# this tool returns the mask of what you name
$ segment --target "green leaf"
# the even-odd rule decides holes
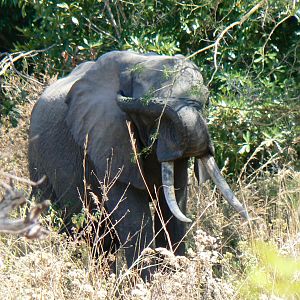
[[[77,18],[73,16],[72,18],[72,22],[76,25],[78,26],[79,24],[79,22]]]
[[[69,5],[67,3],[63,2],[64,3],[59,3],[58,2],[57,7],[67,9],[69,9]]]

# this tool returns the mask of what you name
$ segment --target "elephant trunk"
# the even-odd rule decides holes
[[[249,219],[249,215],[245,209],[235,196],[221,174],[213,157],[214,150],[205,120],[199,112],[201,109],[199,102],[183,98],[178,98],[170,97],[166,98],[154,97],[149,101],[137,98],[125,97],[119,94],[117,97],[117,102],[120,108],[134,118],[142,115],[151,116],[154,120],[162,117],[159,127],[159,133],[156,152],[158,160],[161,164],[162,172],[162,181],[165,197],[170,210],[176,218],[184,222],[192,222],[181,211],[176,200],[174,186],[174,160],[184,157],[197,157],[199,161],[197,168],[200,183],[205,181],[210,176],[230,205],[232,205],[245,219]]]
[[[208,155],[208,156],[201,157],[201,161],[212,179],[224,197],[228,202],[239,214],[247,220],[251,219],[250,218],[248,214],[248,213],[241,203],[238,200],[221,174],[221,173],[217,165],[213,156]]]
[[[178,206],[176,199],[174,185],[174,165],[173,161],[169,161],[171,162],[162,162],[161,166],[162,168],[162,181],[165,198],[167,203],[170,210],[176,218],[183,222],[193,222],[183,214]]]

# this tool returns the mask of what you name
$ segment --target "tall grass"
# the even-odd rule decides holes
[[[279,174],[252,184],[240,190],[252,213],[259,219],[250,226],[242,223],[237,216],[227,218],[227,205],[220,203],[220,196],[215,192],[199,194],[197,186],[192,182],[189,194],[195,198],[190,200],[191,208],[194,212],[195,226],[189,233],[188,242],[187,257],[175,257],[172,252],[165,249],[146,249],[139,258],[140,263],[154,263],[153,256],[157,257],[158,270],[151,283],[145,283],[140,279],[138,270],[127,269],[120,253],[113,253],[107,257],[101,255],[95,260],[93,246],[88,243],[94,216],[88,214],[85,229],[73,238],[56,233],[57,223],[48,239],[34,242],[11,236],[1,236],[0,247],[0,276],[1,280],[0,291],[0,299],[153,299],[256,299],[275,296],[284,299],[296,299],[300,296],[299,283],[299,254],[300,248],[298,204],[300,189],[300,174],[289,170],[282,170]],[[118,275],[111,274],[109,265],[116,259],[118,260]],[[49,214],[44,221],[49,224]],[[101,236],[96,242],[101,246]],[[252,197],[253,191],[257,191],[256,196]],[[195,202],[197,210],[193,210]]]
[[[175,257],[172,252],[165,249],[146,249],[141,253],[136,266],[153,263],[157,264],[158,270],[153,276],[151,283],[144,283],[139,276],[139,267],[135,269],[126,267],[121,251],[104,256],[100,253],[95,259],[95,250],[101,248],[103,233],[97,235],[98,219],[87,210],[83,210],[83,230],[74,230],[73,237],[57,233],[62,221],[56,211],[52,208],[42,221],[52,230],[49,238],[41,241],[29,241],[23,238],[7,235],[0,235],[0,299],[173,299],[273,299],[300,299],[299,257],[300,249],[299,201],[300,197],[300,173],[295,171],[289,165],[273,173],[268,172],[268,167],[276,164],[276,158],[270,158],[269,164],[253,174],[242,174],[238,182],[232,185],[239,199],[247,206],[253,219],[250,223],[245,222],[225,203],[211,182],[199,187],[192,173],[190,175],[188,211],[190,216],[194,221],[187,233],[187,255],[183,257]],[[1,168],[27,178],[26,156],[28,121],[32,103],[17,107],[21,112],[22,117],[17,128],[1,127],[0,158]],[[116,261],[117,265],[117,275],[110,272],[111,264]],[[30,194],[30,187],[19,183],[19,188]],[[22,208],[19,213],[24,214],[26,208]],[[98,203],[100,213],[103,207]]]

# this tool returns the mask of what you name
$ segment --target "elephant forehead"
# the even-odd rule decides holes
[[[165,57],[158,59],[154,57],[148,61],[138,64],[134,72],[133,97],[139,98],[149,93],[159,97],[186,97],[204,102],[206,101],[208,94],[208,90],[203,84],[203,78],[198,68],[190,62],[180,58]]]
[[[208,96],[208,92],[207,88],[203,85],[203,79],[201,73],[195,68],[188,66],[179,66],[177,73],[172,80],[169,80],[171,93],[175,97],[179,97],[188,98],[192,99],[199,100],[206,102],[207,96]]]

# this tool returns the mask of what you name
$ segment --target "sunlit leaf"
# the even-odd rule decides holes
[[[73,16],[72,17],[72,21],[75,25],[79,25],[79,22],[77,18]]]

